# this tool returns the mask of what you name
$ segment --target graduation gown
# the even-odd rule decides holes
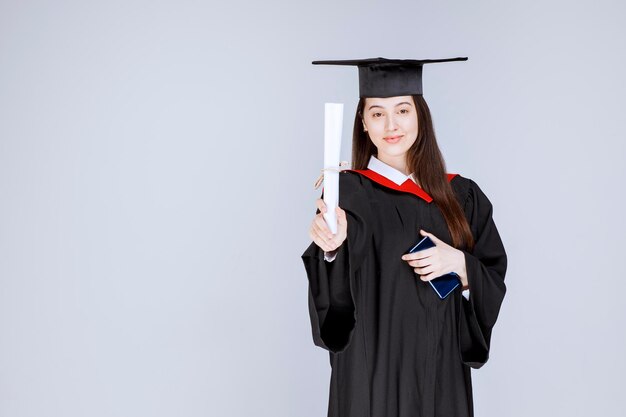
[[[478,369],[488,361],[491,336],[506,290],[504,280],[508,257],[492,217],[492,204],[474,181],[458,174],[448,174],[448,179],[471,227],[476,244],[472,252],[463,250],[470,292],[469,299],[462,296],[460,285],[445,299],[440,299],[428,282],[422,281],[402,257],[422,236],[418,233],[421,228],[451,245],[451,237],[441,212],[428,194],[413,182],[406,182],[400,187],[370,169],[342,171],[339,176],[339,206],[346,211],[348,236],[338,249],[334,261],[326,262],[322,249],[312,242],[302,255],[309,283],[308,302],[314,344],[329,351],[331,370],[328,417],[459,417],[474,416],[470,367]]]

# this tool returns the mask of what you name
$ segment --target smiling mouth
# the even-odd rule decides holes
[[[396,135],[398,136],[384,137],[383,139],[388,142],[391,143],[395,143],[399,141],[403,136],[404,135]]]

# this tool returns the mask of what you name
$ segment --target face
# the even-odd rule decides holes
[[[383,160],[403,160],[407,151],[417,139],[418,127],[417,111],[411,96],[397,96],[384,98],[366,98],[363,114],[363,120],[364,128],[378,151],[377,158]]]

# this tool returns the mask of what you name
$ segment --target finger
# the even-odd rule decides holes
[[[426,273],[422,267],[416,267],[412,269],[416,274],[421,275],[427,274]]]
[[[413,269],[415,271],[419,273],[420,274],[424,274],[428,271],[425,271],[425,268],[427,268],[431,265],[429,264],[425,265],[422,261],[420,264],[420,261],[413,261],[409,262],[409,264]]]
[[[317,229],[327,237],[327,239],[332,239],[333,235],[328,226],[325,220],[322,215],[317,215],[314,221],[317,227]]]
[[[434,272],[434,269],[432,265],[426,265],[428,266],[423,266],[419,268],[420,271],[420,275],[424,276],[425,275],[432,274],[430,273]]]
[[[309,229],[309,236],[317,246],[326,251],[328,251],[328,246],[323,238],[319,233],[314,223],[312,223],[310,228]]]
[[[424,259],[433,256],[438,249],[437,247],[433,247],[425,249],[415,252],[418,256],[414,259]]]
[[[326,233],[329,238],[333,238],[333,233],[329,226],[328,227],[328,223],[326,220],[323,215],[320,214],[316,220],[321,230],[322,230]]]
[[[332,238],[327,235],[327,233],[322,230],[316,225],[314,227],[314,233],[318,240],[320,240],[323,244],[328,246]]]
[[[335,239],[331,239],[326,243],[329,248],[329,251],[332,251],[338,248],[339,245],[338,244]]]
[[[420,233],[425,236],[427,236],[432,239],[434,243],[438,243],[440,240],[434,235],[433,234],[422,229],[420,229]]]
[[[333,237],[321,213],[315,216],[315,217],[311,225],[309,233],[312,239],[320,247],[326,251],[330,251],[335,249],[337,245],[332,242]]]
[[[323,214],[319,212],[314,219],[315,223],[319,226],[320,229],[330,233],[330,230],[326,221]]]
[[[321,249],[327,252],[334,250],[333,247],[326,242],[323,237],[316,233],[313,240]]]
[[[422,274],[420,275],[420,279],[423,281],[427,282],[433,279],[434,277],[433,273],[431,272],[432,273]]]
[[[337,222],[339,227],[345,230],[347,227],[347,219],[345,211],[338,207],[337,208],[336,212],[337,214]]]
[[[414,267],[419,267],[421,268],[429,266],[430,264],[429,262],[419,259],[421,260],[414,260],[406,262],[411,266]]]
[[[320,224],[316,223],[315,227],[317,232],[327,245],[331,245],[332,247],[333,237],[334,237],[331,232],[328,228],[326,224],[322,221],[321,227]]]
[[[335,250],[336,249],[342,244],[345,239],[346,238],[342,236],[338,233],[332,237],[332,238],[327,241],[327,245],[331,246],[331,250]]]
[[[326,204],[324,202],[322,198],[318,198],[316,201],[316,205],[319,210],[323,213],[325,213],[327,210]]]
[[[419,260],[429,258],[434,253],[430,250],[434,248],[428,248],[430,249],[422,250],[416,252],[404,254],[401,259],[404,260],[408,261],[415,260]]]
[[[401,257],[402,260],[407,261],[415,260],[417,256],[417,253],[405,253],[407,254],[403,254]]]
[[[315,242],[320,248],[321,249],[325,252],[332,252],[332,249],[322,242],[318,241],[315,241]]]

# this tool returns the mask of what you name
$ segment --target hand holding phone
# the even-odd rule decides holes
[[[461,281],[458,274],[454,272],[450,272],[441,276],[428,281],[434,290],[441,299],[445,298],[457,287],[461,285]],[[424,236],[420,241],[408,250],[408,253],[413,253],[436,246],[432,240],[428,236]]]

